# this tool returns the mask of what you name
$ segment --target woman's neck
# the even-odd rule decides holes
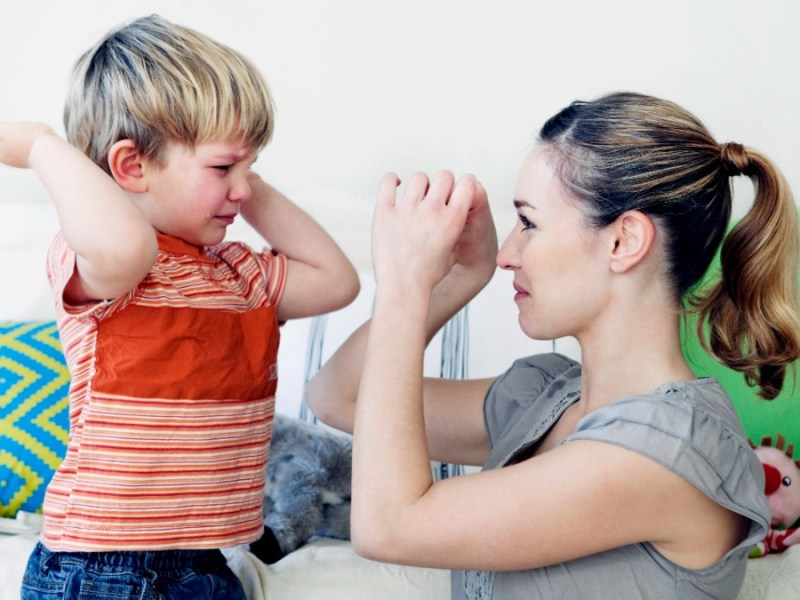
[[[680,318],[673,309],[659,308],[651,306],[650,308],[637,308],[634,314],[619,311],[619,316],[596,323],[593,330],[577,337],[581,347],[582,377],[582,394],[581,403],[587,413],[621,398],[651,392],[667,382],[696,379],[683,356],[680,340]]]

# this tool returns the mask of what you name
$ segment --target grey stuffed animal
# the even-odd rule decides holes
[[[265,525],[263,537],[249,546],[251,551],[267,564],[276,562],[315,536],[350,539],[350,505],[352,442],[350,436],[334,432],[324,427],[276,414],[273,424],[272,438],[267,469],[267,482],[265,492],[264,521]]]

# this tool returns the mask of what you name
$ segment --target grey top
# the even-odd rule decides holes
[[[647,543],[626,546],[549,567],[513,572],[453,572],[452,593],[453,600],[582,599],[734,599],[743,583],[749,549],[766,534],[771,514],[764,493],[763,468],[749,445],[729,398],[715,379],[709,378],[664,384],[651,394],[621,399],[580,419],[575,432],[563,441],[592,440],[616,444],[649,457],[685,478],[717,503],[752,520],[747,538],[708,569],[688,570],[669,561]],[[491,451],[484,470],[525,460],[566,408],[580,397],[581,365],[561,355],[549,354],[520,359],[490,387],[483,406]]]

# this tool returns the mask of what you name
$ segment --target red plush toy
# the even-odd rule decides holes
[[[792,545],[800,542],[800,528],[794,526],[800,517],[800,460],[794,460],[794,446],[790,444],[787,448],[784,437],[778,433],[774,447],[771,436],[763,437],[760,445],[753,447],[762,464],[765,474],[765,490],[772,513],[771,527],[764,539],[751,550],[750,557],[755,558],[769,554],[782,552]]]

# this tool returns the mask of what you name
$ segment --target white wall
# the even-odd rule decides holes
[[[0,14],[0,119],[37,119],[59,127],[65,83],[74,59],[108,29],[127,19],[155,12],[201,30],[243,51],[260,66],[270,83],[278,106],[277,133],[256,168],[285,191],[300,192],[301,203],[329,228],[360,267],[368,267],[368,230],[373,190],[384,171],[395,170],[404,178],[412,171],[445,168],[478,174],[488,188],[501,235],[514,223],[510,203],[517,169],[534,132],[546,118],[574,98],[589,98],[615,89],[631,89],[668,97],[696,112],[721,140],[735,140],[761,149],[776,160],[795,187],[800,186],[800,78],[796,62],[800,52],[800,4],[792,0],[673,0],[669,2],[634,0],[336,0],[141,0],[133,4],[98,0],[3,2]],[[30,174],[0,168],[0,202],[11,195],[40,193]]]
[[[261,68],[270,83],[278,108],[276,136],[255,167],[264,177],[291,194],[330,231],[361,270],[369,268],[369,228],[374,190],[383,172],[394,169],[403,179],[416,169],[431,172],[441,168],[476,173],[488,189],[501,238],[515,221],[511,203],[517,170],[536,130],[546,118],[575,98],[588,98],[622,88],[663,96],[679,102],[701,117],[721,141],[736,141],[761,149],[775,160],[796,190],[800,185],[800,76],[798,72],[800,4],[794,0],[670,0],[549,0],[140,0],[135,3],[83,0],[69,2],[0,0],[0,119],[39,119],[59,128],[67,76],[75,59],[108,29],[124,21],[153,12],[198,29],[244,52]],[[47,213],[47,200],[32,174],[0,167],[0,219],[15,224],[15,205],[35,201]],[[498,344],[492,331],[515,328],[516,317],[509,286],[508,298],[495,291],[481,301],[483,307],[507,311],[501,328],[488,327],[472,344]],[[739,204],[747,206],[749,189],[744,185]],[[28,224],[18,221],[19,233],[24,239]]]

